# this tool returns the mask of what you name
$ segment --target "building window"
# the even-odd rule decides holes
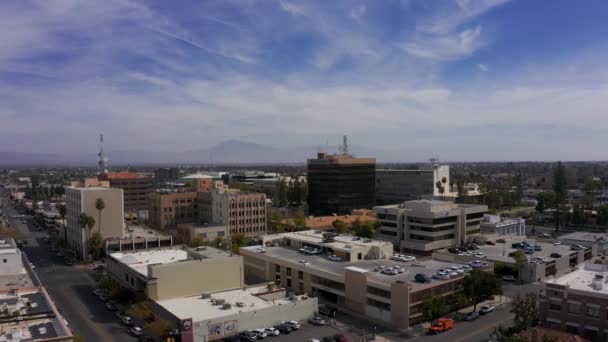
[[[599,307],[592,306],[588,306],[587,309],[587,316],[593,318],[598,318],[599,316]]]
[[[377,296],[390,299],[391,297],[391,292],[388,290],[386,290],[370,286],[367,286],[367,290],[368,294],[376,295]]]
[[[378,308],[382,310],[389,311],[391,310],[391,305],[387,303],[380,301],[375,300],[370,298],[367,299],[368,305]]]
[[[569,303],[568,312],[572,314],[579,314],[580,312],[580,304],[576,303]]]
[[[7,259],[3,259],[3,263],[7,263]]]
[[[291,268],[286,268],[286,272],[287,276],[291,276]]]
[[[290,288],[292,287],[292,282],[290,278],[288,278],[287,281],[287,287]]]
[[[276,273],[280,273],[280,265],[275,265],[275,271]]]
[[[549,309],[555,311],[561,311],[561,305],[559,304],[554,303],[550,303]]]
[[[303,280],[303,273],[302,271],[298,271],[298,279]]]

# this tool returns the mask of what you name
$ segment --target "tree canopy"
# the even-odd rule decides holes
[[[478,269],[475,269],[464,277],[464,294],[474,305],[473,311],[475,311],[478,303],[493,298],[494,295],[502,294],[502,283],[497,279],[493,273],[483,271]]]

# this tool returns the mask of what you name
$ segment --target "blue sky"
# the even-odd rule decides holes
[[[0,151],[87,153],[97,150],[97,133],[104,132],[109,150],[180,151],[206,147],[231,138],[278,146],[312,146],[339,141],[341,134],[348,134],[352,143],[403,155],[403,161],[421,161],[432,155],[443,160],[564,160],[604,159],[608,128],[608,1],[563,1],[454,0],[314,1],[278,0],[133,1],[121,0],[97,1],[66,0],[62,1],[0,1]]]

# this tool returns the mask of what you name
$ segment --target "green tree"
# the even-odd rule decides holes
[[[437,186],[438,191],[443,198],[444,191],[445,193],[445,188],[442,184],[441,181],[437,181],[436,184],[436,188]]]
[[[345,234],[348,229],[348,228],[345,222],[339,219],[337,219],[332,222],[332,226],[333,226],[337,234]]]
[[[285,231],[282,214],[277,210],[274,210],[274,208],[270,208],[266,211],[267,219],[267,228],[269,232],[274,233],[281,233]]]
[[[296,227],[297,228],[305,227],[306,223],[306,217],[303,209],[299,208],[293,213],[293,220],[294,224]]]
[[[205,242],[201,235],[196,235],[198,236],[195,236],[190,245],[192,246],[190,247],[198,247],[204,245]]]
[[[127,314],[132,317],[140,320],[144,320],[151,316],[153,314],[152,313],[147,302],[140,302],[132,305],[131,305],[127,311]]]
[[[376,222],[378,221],[371,221],[369,220],[361,221],[357,218],[358,224],[353,226],[357,228],[353,228],[354,234],[359,237],[366,238],[371,238],[375,232],[376,228]]]
[[[88,232],[88,237],[87,241],[89,242],[89,246],[87,246],[90,252],[91,250],[92,252],[92,246],[90,246],[91,236],[92,229],[95,225],[95,219],[91,216],[87,215],[87,220],[86,225]]]
[[[90,238],[90,229],[88,232],[87,229],[88,225],[90,216],[83,212],[79,216],[79,221],[78,219],[79,225],[85,232],[86,238],[87,244]]]
[[[238,253],[239,249],[245,244],[245,238],[243,234],[241,233],[237,234],[232,235],[231,244],[231,249],[234,253]]]
[[[448,305],[445,302],[443,298],[437,297],[427,296],[424,300],[422,304],[422,309],[423,319],[433,324],[434,320],[448,313],[449,309]]]
[[[61,204],[57,204],[56,207],[57,210],[62,220],[62,221],[64,228],[64,238],[63,236],[64,241],[67,241],[67,230],[65,227],[66,223],[65,219],[66,217],[66,209],[65,205]]]
[[[477,304],[483,301],[493,298],[494,295],[502,294],[502,283],[497,279],[493,273],[487,272],[477,269],[475,269],[465,276],[463,286],[464,284],[464,294],[470,302],[474,304],[473,311],[476,311]]]
[[[539,320],[540,315],[539,310],[537,304],[537,296],[533,293],[528,293],[524,296],[520,296],[519,294],[513,299],[511,307],[511,311],[514,315],[515,328],[519,331],[525,330],[530,327],[537,325]]]
[[[514,268],[516,272],[517,270],[518,276],[518,280],[519,278],[521,282],[521,273],[525,267],[528,263],[528,259],[523,251],[519,250],[518,250],[513,254],[512,258],[514,259]]]
[[[92,236],[90,241],[91,249],[93,256],[93,257],[96,261],[101,255],[103,250],[103,239],[100,233],[99,232],[95,232]]]
[[[277,194],[276,199],[277,197],[278,206],[283,207],[287,206],[288,198],[288,187],[285,181],[281,179],[278,183],[277,188]]]
[[[563,164],[559,160],[554,174],[554,180],[553,189],[556,195],[556,209],[555,216],[555,230],[556,234],[559,231],[562,211],[562,207],[567,198],[567,190],[566,188],[567,184],[565,170]]]
[[[98,231],[101,235],[101,215],[102,211],[105,207],[105,201],[101,198],[97,198],[95,202],[95,206],[98,211]]]
[[[469,301],[467,297],[462,294],[455,294],[453,298],[451,305],[450,311],[457,311],[469,305]]]

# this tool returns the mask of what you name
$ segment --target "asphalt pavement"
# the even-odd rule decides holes
[[[4,201],[5,205],[2,211],[6,212],[12,227],[16,229],[17,239],[27,240],[28,244],[23,249],[27,254],[29,260],[35,267],[36,274],[51,296],[56,305],[74,332],[82,337],[84,341],[137,341],[134,337],[129,334],[127,328],[120,324],[114,313],[106,309],[102,302],[92,293],[95,283],[89,274],[89,269],[81,265],[69,266],[65,265],[62,258],[56,256],[50,249],[50,244],[45,243],[42,238],[49,235],[44,231],[36,231],[31,224],[31,218],[25,218],[29,222],[26,224],[22,223],[22,219],[17,212]]]

